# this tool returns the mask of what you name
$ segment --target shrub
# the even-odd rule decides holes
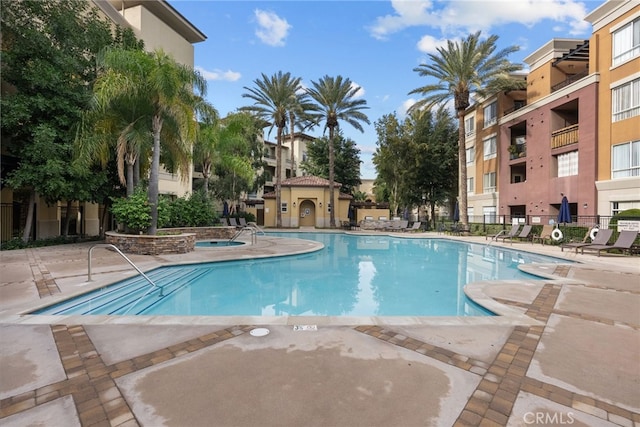
[[[636,220],[640,220],[640,209],[627,209],[629,210],[622,211],[612,217],[609,223],[609,229],[617,225],[618,220],[632,219]]]
[[[146,191],[137,188],[130,197],[124,198],[112,198],[112,204],[111,211],[118,223],[123,224],[127,233],[139,234],[147,231],[151,224],[151,212]],[[166,198],[160,197],[158,205],[158,228],[166,224],[169,218]]]
[[[218,218],[212,202],[203,191],[198,191],[185,198],[179,198],[171,202],[168,209],[169,217],[167,227],[198,227],[214,225]]]

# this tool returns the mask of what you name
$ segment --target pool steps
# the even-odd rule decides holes
[[[84,315],[97,314],[129,314],[133,315],[142,314],[164,298],[178,291],[206,272],[205,269],[194,268],[186,270],[182,269],[158,269],[147,274],[157,283],[162,283],[163,297],[160,297],[161,288],[154,288],[150,289],[147,280],[139,276],[134,277],[107,287],[88,293],[82,298],[60,303],[40,310],[34,314],[50,314],[59,315],[80,313]]]

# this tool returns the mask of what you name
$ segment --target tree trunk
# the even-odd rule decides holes
[[[276,161],[276,181],[275,185],[276,199],[276,228],[282,228],[281,199],[281,173],[282,151],[282,143],[283,127],[278,126],[277,131],[277,138]]]
[[[22,242],[26,243],[30,240],[30,236],[32,228],[34,213],[35,209],[36,193],[34,189],[30,193],[28,208],[25,227],[23,233]]]
[[[159,183],[160,144],[160,135],[163,123],[162,118],[157,115],[153,117],[153,147],[151,167],[149,181],[148,197],[151,213],[151,223],[148,232],[149,235],[154,235],[157,233],[158,215]]]
[[[330,227],[334,229],[336,225],[335,221],[334,186],[334,169],[335,165],[334,140],[334,127],[330,125],[329,130],[329,193],[330,201],[329,199],[330,217]]]
[[[294,144],[294,126],[295,116],[292,111],[291,113],[290,111],[290,147],[291,153],[290,157],[291,165],[291,177],[293,177],[297,176],[296,170],[295,167]]]
[[[70,218],[71,220],[70,214],[72,206],[72,201],[68,199],[66,207],[66,212],[65,221],[63,225],[63,235],[65,238],[68,237],[69,228],[70,222]]]
[[[435,202],[431,201],[430,204],[430,213],[433,224],[433,230],[436,230],[437,224],[436,225],[435,206],[436,206]]]
[[[468,224],[467,193],[467,180],[466,157],[464,118],[465,110],[463,109],[458,110],[459,126],[459,172],[459,205],[460,221],[465,228]]]
[[[134,164],[133,183],[134,188],[138,186],[140,183],[140,161],[139,156],[137,156]]]
[[[127,162],[127,166],[126,187],[126,196],[129,197],[133,195],[135,186],[136,185],[134,179],[134,164]]]

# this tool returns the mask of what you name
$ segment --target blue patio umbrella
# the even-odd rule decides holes
[[[224,200],[223,207],[223,216],[226,217],[229,215],[229,210],[228,203],[225,201]]]
[[[453,221],[455,222],[459,222],[460,220],[459,206],[458,202],[456,202],[453,215]]]
[[[571,223],[572,221],[568,200],[566,196],[563,196],[557,220],[558,220],[558,223]]]

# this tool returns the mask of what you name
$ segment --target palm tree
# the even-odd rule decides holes
[[[339,121],[345,121],[361,132],[365,131],[359,122],[370,123],[367,117],[361,110],[366,109],[366,100],[356,98],[356,93],[360,90],[360,86],[355,86],[349,78],[345,79],[341,76],[331,77],[325,75],[317,82],[312,82],[312,88],[307,89],[308,94],[315,103],[315,108],[318,112],[316,121],[325,120],[325,130],[329,128],[329,171],[330,211],[330,227],[335,227],[334,178],[335,159],[334,148],[335,129],[339,127]]]
[[[445,104],[452,99],[459,123],[458,133],[459,169],[459,206],[461,223],[465,226],[468,224],[466,155],[464,121],[465,110],[470,106],[470,93],[476,93],[480,96],[486,96],[502,90],[522,88],[523,82],[510,77],[512,73],[521,70],[522,66],[508,61],[507,56],[520,48],[516,46],[511,46],[496,52],[496,44],[498,36],[493,35],[485,40],[481,40],[479,31],[460,41],[448,41],[446,47],[437,47],[437,54],[428,54],[431,64],[423,64],[413,69],[421,76],[436,78],[437,82],[413,90],[408,94],[420,94],[426,96],[410,108],[410,112]]]
[[[275,185],[276,199],[276,228],[282,227],[281,201],[281,181],[282,143],[283,133],[289,118],[289,112],[293,110],[296,102],[296,94],[301,88],[301,79],[292,77],[290,73],[279,72],[270,77],[262,73],[261,78],[254,80],[255,88],[243,87],[248,91],[241,96],[254,100],[254,105],[241,108],[241,110],[253,112],[257,117],[270,123],[272,128],[276,126],[277,132],[276,165],[276,181]]]
[[[151,211],[151,224],[148,231],[150,235],[156,234],[158,222],[159,173],[161,150],[165,156],[165,162],[171,162],[184,177],[188,177],[191,154],[191,143],[195,138],[198,125],[195,112],[206,115],[213,114],[213,108],[202,99],[206,91],[206,81],[198,72],[187,66],[176,62],[172,57],[160,50],[149,53],[138,51],[118,49],[111,49],[105,53],[100,64],[104,70],[95,83],[94,92],[97,108],[103,111],[109,110],[111,106],[118,106],[128,102],[132,105],[146,105],[140,118],[147,123],[152,135],[152,148],[149,180],[148,199]]]

